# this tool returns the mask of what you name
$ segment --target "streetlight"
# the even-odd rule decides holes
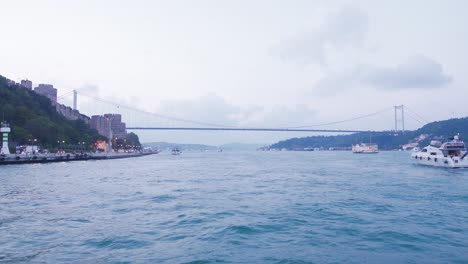
[[[86,143],[84,142],[78,142],[79,148],[79,149],[82,153],[84,151],[84,147]]]
[[[62,150],[63,152],[63,143],[64,145],[65,141],[59,141],[61,140],[57,141],[57,142],[59,145],[59,151]]]
[[[36,151],[38,151],[38,148],[36,144],[37,144],[37,139],[33,139],[33,143],[31,149],[32,149],[32,153],[35,154],[36,154]]]

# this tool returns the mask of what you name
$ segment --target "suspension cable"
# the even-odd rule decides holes
[[[218,127],[232,128],[236,126],[231,126],[213,123],[184,119],[176,117],[161,114],[144,110],[129,106],[118,103],[113,102],[109,100],[94,96],[81,92],[79,94],[94,100],[113,105],[119,108],[124,108],[129,110],[138,112],[146,114],[160,118],[170,120],[207,126]],[[290,129],[294,129],[323,126],[338,124],[357,120],[377,115],[388,111],[393,109],[393,107],[389,107],[384,109],[368,114],[342,120],[332,122],[310,125],[302,126],[286,127]],[[410,117],[414,119],[413,115]],[[416,120],[421,123],[423,122]]]
[[[405,114],[409,117],[415,121],[419,122],[420,124],[425,125],[427,122],[426,123],[420,120],[418,117],[414,116],[413,115],[411,112],[406,112]]]
[[[74,90],[71,90],[63,94],[61,94],[61,95],[57,97],[57,100],[61,99],[71,94]]]
[[[405,109],[409,110],[411,112],[417,116],[420,117],[418,118],[422,120],[426,123],[429,123],[429,121],[426,121],[428,120],[424,118],[416,112],[407,106],[405,104]]]
[[[290,127],[291,128],[301,128],[314,127],[330,125],[337,124],[354,121],[357,120],[376,115],[383,113],[392,109],[393,109],[393,107],[389,107],[376,112],[351,118],[338,121],[331,122],[327,123],[317,124],[304,126]]]
[[[203,122],[179,118],[160,114],[143,110],[125,105],[117,103],[104,99],[94,96],[89,95],[82,92],[79,93],[79,94],[94,100],[113,105],[119,108],[123,108],[134,111],[142,113],[169,120],[182,122],[195,124],[200,125],[216,127],[233,127],[219,124]]]

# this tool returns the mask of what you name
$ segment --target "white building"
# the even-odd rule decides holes
[[[0,132],[2,135],[2,147],[0,151],[0,154],[10,154],[8,144],[8,135],[11,131],[9,124],[6,122],[1,122],[0,125]]]

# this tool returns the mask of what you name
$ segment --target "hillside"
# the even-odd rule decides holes
[[[300,150],[311,148],[350,148],[352,144],[371,141],[379,145],[379,149],[388,150],[398,149],[403,145],[413,142],[418,142],[420,146],[427,145],[432,138],[438,138],[447,139],[459,132],[462,137],[468,137],[468,117],[463,118],[432,122],[414,131],[405,131],[405,133],[396,133],[392,131],[369,133],[357,133],[348,135],[328,136],[317,136],[298,138],[294,138],[278,142],[268,147],[271,149],[277,149]],[[415,139],[421,135],[426,135],[419,139]]]
[[[10,135],[10,143],[22,145],[30,143],[32,139],[37,139],[38,144],[51,148],[58,146],[57,141],[65,141],[65,145],[74,145],[81,141],[90,144],[98,139],[104,139],[95,130],[88,128],[90,127],[81,120],[72,121],[68,120],[57,112],[54,106],[52,106],[50,100],[29,90],[14,86],[9,87],[7,84],[7,79],[0,75],[0,118],[10,123],[12,131]]]
[[[150,147],[155,149],[164,150],[170,150],[176,147],[184,151],[190,150],[197,151],[205,151],[216,150],[219,148],[218,147],[200,144],[181,144],[177,143],[159,142],[150,142],[142,144],[145,147]]]

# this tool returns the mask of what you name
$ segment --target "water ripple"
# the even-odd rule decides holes
[[[383,152],[370,158],[345,152],[227,152],[220,153],[205,153],[186,152],[177,158],[170,155],[156,155],[136,159],[0,167],[0,263],[30,262],[35,263],[468,263],[468,170],[444,170],[413,166],[405,152]]]

